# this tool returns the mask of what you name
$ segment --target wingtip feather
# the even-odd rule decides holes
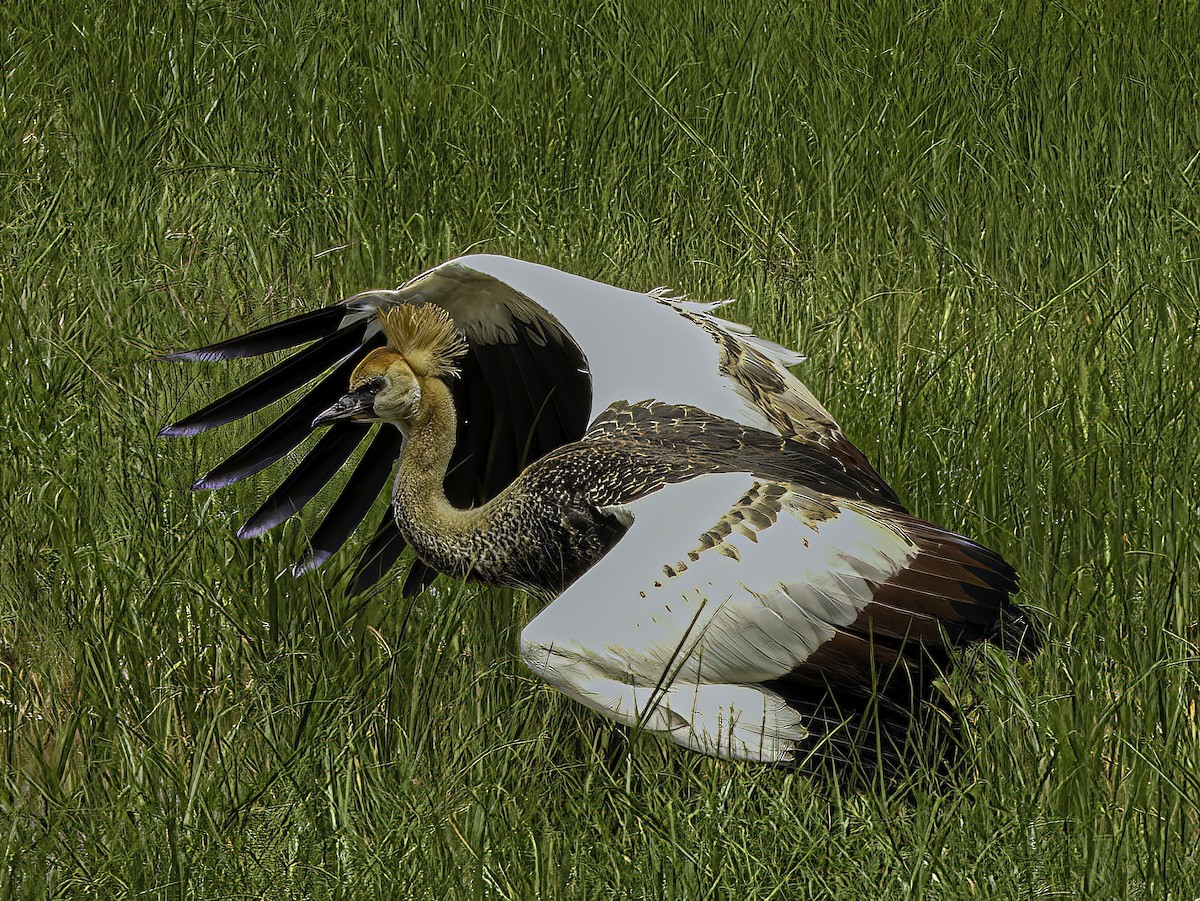
[[[236,478],[221,477],[213,478],[211,473],[202,477],[194,482],[191,487],[191,491],[207,491],[216,490],[226,487],[236,481]]]
[[[193,437],[205,429],[195,426],[189,426],[182,423],[173,423],[160,429],[158,433],[158,437]]]
[[[334,333],[346,325],[346,307],[340,303],[332,306],[302,313],[231,338],[198,348],[159,355],[156,359],[163,362],[217,362],[257,356],[310,342]]]
[[[215,362],[227,359],[219,353],[205,348],[175,352],[159,355],[153,358],[156,362]]]
[[[327,551],[314,549],[308,553],[298,561],[291,566],[291,573],[294,578],[298,578],[323,566],[333,554]]]
[[[236,534],[239,539],[246,540],[261,536],[275,523],[270,523],[256,522],[252,519],[243,524],[237,531]]]

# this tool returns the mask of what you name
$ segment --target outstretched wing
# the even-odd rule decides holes
[[[436,304],[447,310],[471,347],[453,388],[459,417],[458,440],[445,486],[450,501],[464,508],[494,496],[531,461],[581,436],[591,420],[614,401],[651,398],[696,406],[742,423],[793,437],[819,447],[874,484],[889,498],[895,496],[801,383],[784,368],[797,357],[709,314],[710,306],[615,288],[542,266],[498,256],[476,255],[450,261],[417,277],[395,291],[368,291],[335,305],[196,350],[167,355],[166,361],[212,361],[236,359],[310,344],[243,386],[164,429],[163,435],[191,435],[249,415],[316,382],[259,435],[194,484],[197,489],[219,488],[258,472],[295,450],[312,432],[311,420],[345,389],[350,371],[384,339],[374,318],[379,310],[398,304]],[[244,537],[256,536],[292,517],[326,485],[368,437],[371,429],[347,422],[331,427],[238,532]],[[400,439],[385,428],[376,434],[312,539],[312,548],[296,568],[303,570],[321,565],[348,539],[387,484]],[[405,545],[389,514],[382,521],[350,589],[362,591],[389,570]],[[406,583],[406,590],[433,576],[425,569]]]
[[[604,284],[541,265],[494,255],[472,255],[448,262],[416,278],[399,290],[397,302],[413,303],[434,302],[445,308],[470,340],[489,345],[522,343],[521,328],[528,329],[535,345],[543,338],[577,343],[591,378],[590,422],[615,402],[648,399],[697,407],[712,414],[816,446],[882,486],[886,486],[860,452],[845,437],[838,425],[802,382],[787,370],[803,360],[803,356],[757,336],[748,327],[716,317],[711,312],[725,303],[698,303],[657,291],[641,293]]]
[[[1019,610],[1007,600],[1016,587],[1015,572],[996,554],[966,539],[896,512],[862,502],[844,500],[745,473],[717,473],[665,487],[623,508],[632,525],[616,547],[543,611],[522,632],[522,655],[532,669],[571,697],[618,720],[665,732],[685,746],[710,754],[781,762],[822,740],[831,725],[828,710],[864,705],[873,694],[910,707],[923,688],[924,667],[944,660],[948,646],[1000,637],[1005,618],[1019,619]]]

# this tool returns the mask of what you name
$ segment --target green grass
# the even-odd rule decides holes
[[[0,7],[0,756],[0,897],[167,897],[1194,898],[1200,895],[1200,413],[1200,11],[1195,3],[829,4],[711,4],[703,15],[679,2],[349,4],[157,2],[139,10],[67,0]],[[238,425],[193,442],[157,440],[157,427],[257,369],[165,366],[150,357],[385,284],[472,249],[508,253],[640,290],[666,284],[703,298],[739,297],[734,316],[811,355],[799,372],[916,512],[1000,548],[1022,573],[1022,600],[1047,622],[1046,650],[1027,666],[982,653],[948,685],[969,718],[966,773],[946,787],[916,768],[906,791],[845,790],[807,776],[703,759],[641,737],[620,773],[604,768],[597,721],[530,676],[513,657],[517,632],[532,612],[524,598],[449,585],[408,605],[393,584],[364,604],[338,593],[348,554],[315,578],[278,576],[302,546],[303,528],[245,544],[232,535],[272,481],[194,496],[189,482],[250,432]]]

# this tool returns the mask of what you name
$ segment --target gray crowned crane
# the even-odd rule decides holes
[[[257,472],[295,448],[315,428],[328,426],[325,434],[240,532],[253,536],[287,519],[323,487],[375,425],[379,427],[297,568],[318,566],[344,542],[390,479],[391,505],[352,582],[357,591],[381,577],[409,543],[418,557],[404,588],[412,591],[438,571],[535,592],[550,602],[522,632],[521,655],[531,670],[571,697],[620,723],[639,726],[707,755],[786,764],[815,752],[852,755],[865,712],[899,734],[954,648],[989,640],[1017,653],[1033,649],[1027,617],[1011,600],[1017,575],[998,553],[911,516],[807,389],[785,368],[799,357],[711,314],[712,306],[618,289],[522,261],[478,255],[448,262],[391,291],[379,291],[168,360],[228,360],[312,342],[310,346],[222,399],[162,431],[183,436],[236,419],[325,376],[267,429],[194,486],[212,489]]]

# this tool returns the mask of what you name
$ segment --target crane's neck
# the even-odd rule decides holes
[[[444,481],[456,443],[457,417],[450,389],[440,379],[420,379],[421,407],[408,427],[394,482],[393,506],[398,528],[424,562],[445,573],[471,577],[485,583],[559,593],[605,554],[625,530],[607,517],[590,520],[584,499],[573,494],[569,482],[541,479],[527,471],[481,507],[458,509],[445,496]]]
[[[403,445],[393,487],[393,505],[400,530],[422,558],[443,571],[466,575],[476,562],[481,541],[485,540],[496,499],[479,508],[465,509],[455,508],[445,496],[444,481],[456,441],[457,416],[450,390],[440,378],[421,379],[421,407],[411,424]]]

